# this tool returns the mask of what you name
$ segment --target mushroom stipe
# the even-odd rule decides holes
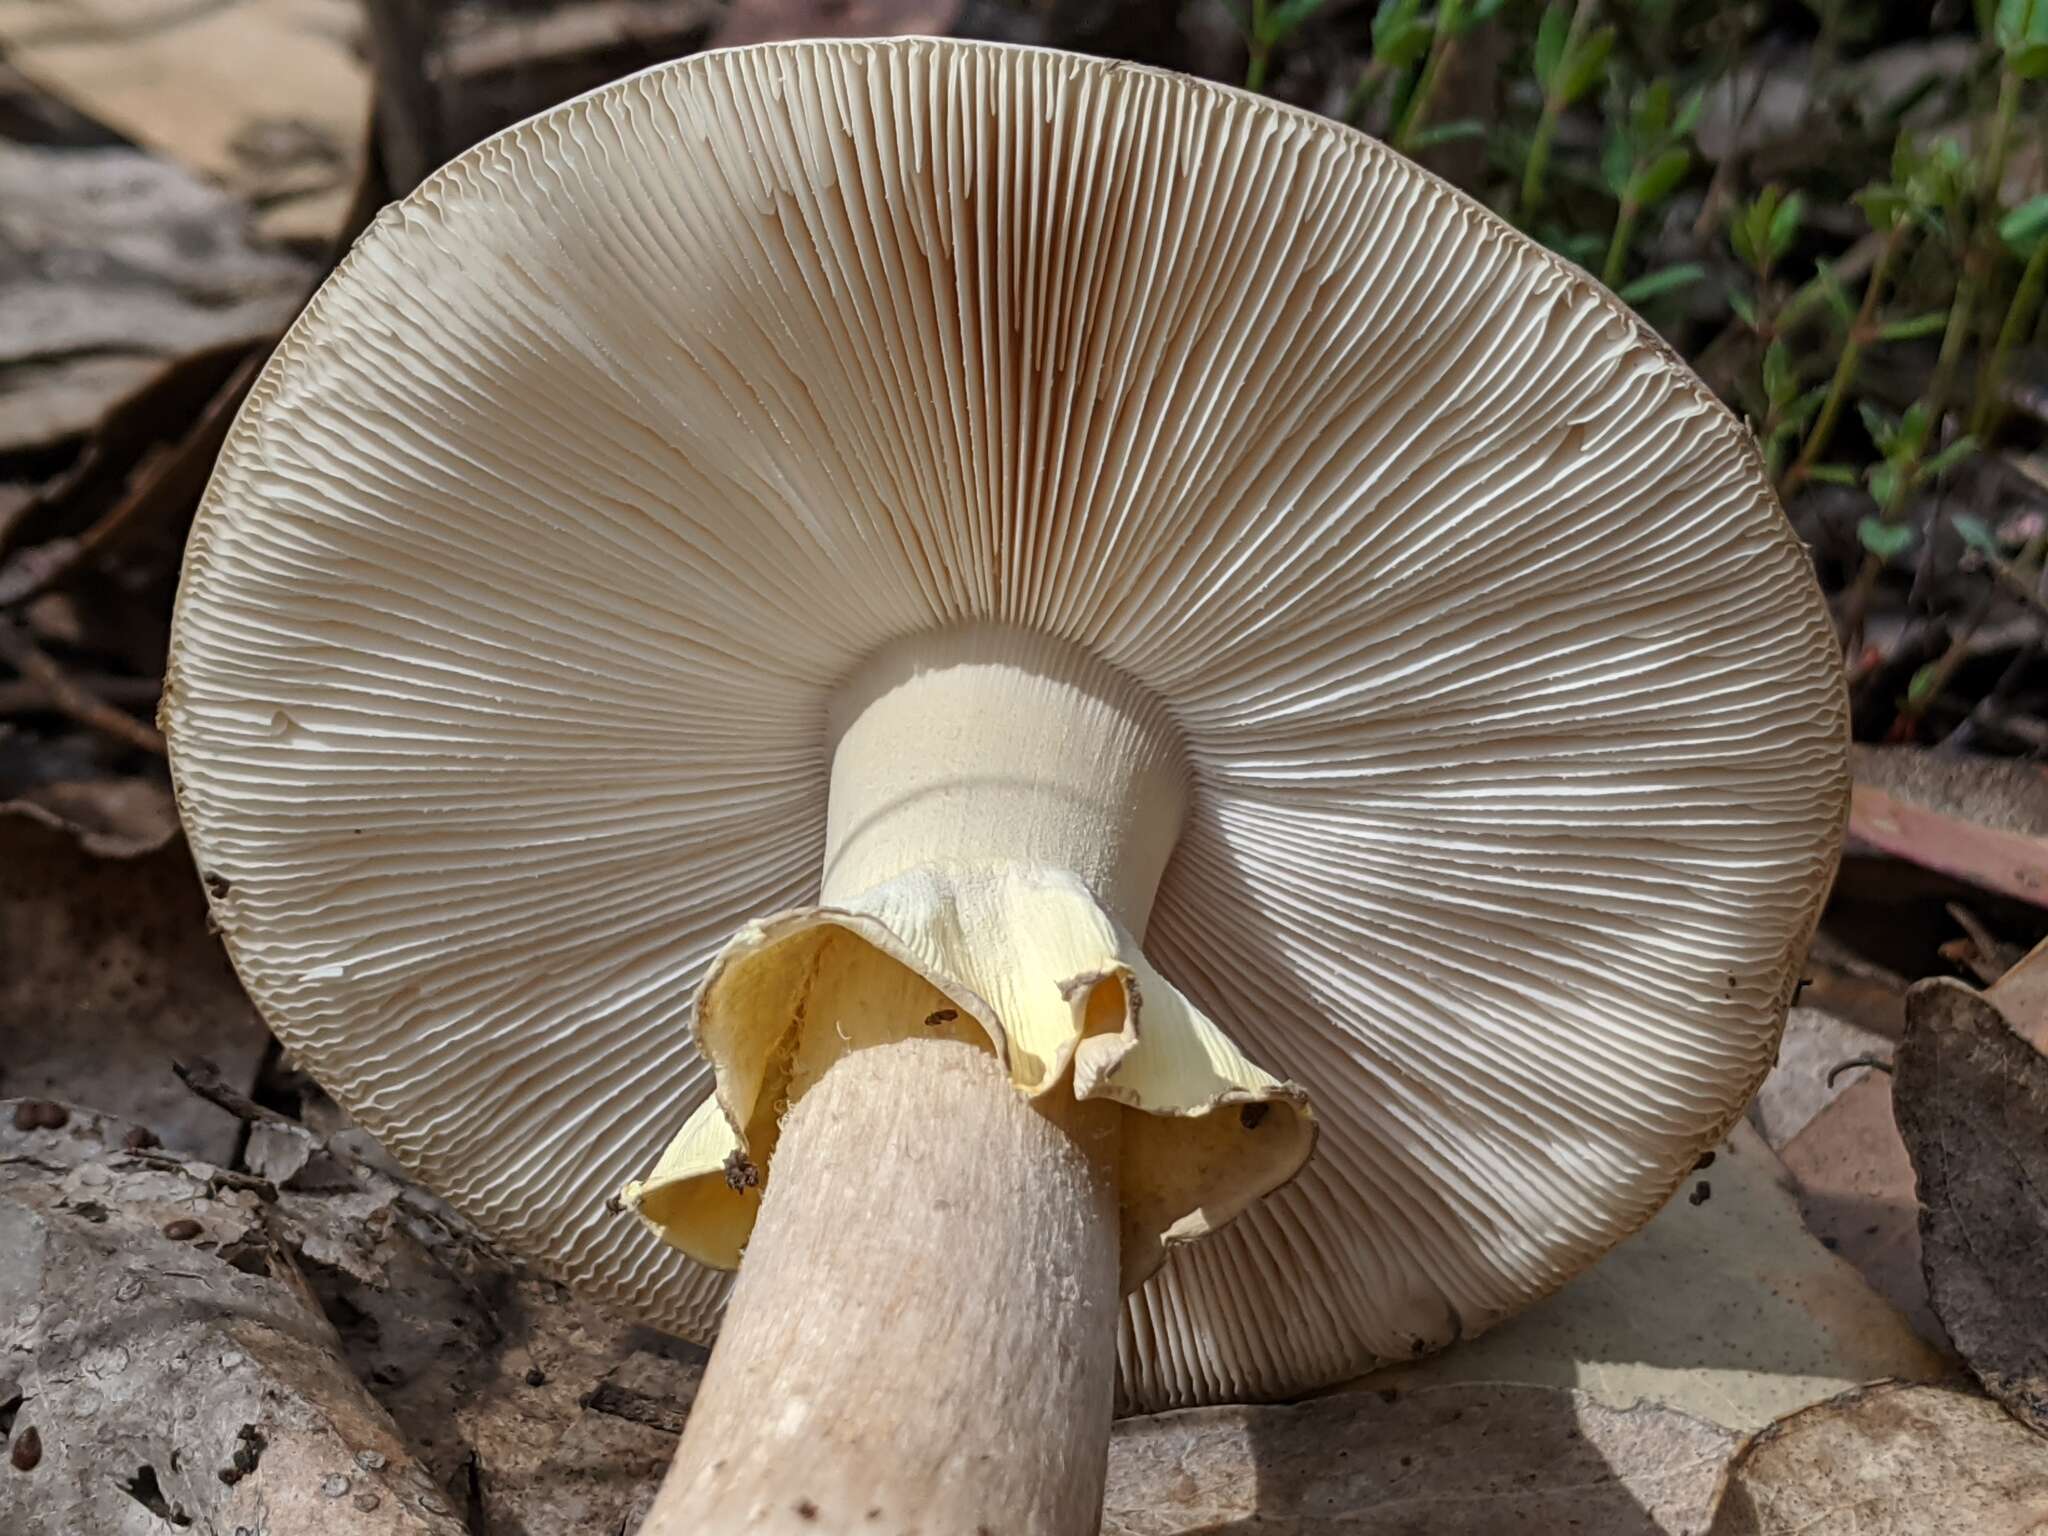
[[[272,356],[232,429],[190,537],[160,712],[184,820],[238,974],[284,1045],[395,1156],[505,1245],[651,1323],[719,1344],[649,1529],[859,1529],[861,1509],[914,1509],[937,1525],[1066,1536],[1094,1529],[1111,1411],[1290,1396],[1488,1328],[1561,1284],[1653,1214],[1739,1113],[1767,1067],[1842,845],[1848,711],[1834,632],[1748,435],[1680,361],[1598,284],[1378,143],[1272,101],[1143,68],[989,44],[900,39],[767,45],[689,57],[568,102],[469,151],[377,219]]]

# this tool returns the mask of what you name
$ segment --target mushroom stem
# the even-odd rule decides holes
[[[1119,1289],[1116,1106],[1056,1092],[1027,1101],[986,1051],[952,1041],[908,1040],[854,1052],[832,1066],[789,1112],[740,1276],[678,1453],[643,1529],[643,1536],[736,1532],[1000,1531],[1018,1536],[1085,1536],[1099,1523],[1113,1397]]]

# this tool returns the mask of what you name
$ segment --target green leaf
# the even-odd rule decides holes
[[[1482,122],[1470,118],[1428,126],[1414,135],[1410,143],[1414,149],[1419,150],[1438,144],[1485,137],[1486,128]]]
[[[1698,263],[1682,263],[1647,273],[1622,288],[1619,295],[1627,303],[1638,306],[1654,298],[1689,287],[1706,276],[1706,269]]]
[[[1989,528],[1981,519],[1969,514],[1955,514],[1949,519],[1967,546],[1983,554],[1998,556],[2000,552],[1996,539]]]
[[[1270,44],[1282,43],[1316,14],[1325,5],[1325,0],[1280,0],[1265,12],[1265,41]]]
[[[1410,17],[1402,19],[1384,30],[1376,23],[1374,29],[1374,61],[1391,72],[1408,69],[1425,54],[1432,39],[1432,28],[1428,22]]]
[[[1930,478],[1943,475],[1976,452],[1980,446],[1974,437],[1965,434],[1948,445],[1926,461],[1922,471],[1923,475]]]
[[[1885,413],[1869,401],[1858,401],[1855,405],[1866,432],[1881,453],[1886,453],[1897,434],[1897,424]]]
[[[1938,334],[1947,327],[1949,310],[1943,309],[1888,323],[1879,328],[1877,335],[1880,340],[1894,342],[1911,340]]]
[[[1803,216],[1803,197],[1795,191],[1783,199],[1770,214],[1765,245],[1773,261],[1782,258],[1790,249],[1797,235]]]
[[[1633,128],[1638,140],[1647,145],[1663,142],[1669,132],[1672,107],[1671,88],[1668,81],[1660,78],[1656,80],[1640,94],[1636,105]]]
[[[1534,67],[1537,80],[1548,96],[1563,57],[1570,30],[1570,16],[1566,7],[1552,6],[1545,10],[1538,29],[1534,47]]]
[[[1882,561],[1888,561],[1912,547],[1917,536],[1909,525],[1887,522],[1875,516],[1864,516],[1857,525],[1858,538],[1863,547]]]
[[[2034,46],[2048,45],[2048,0],[2000,0],[1996,14],[1994,41],[2009,56]]]
[[[1432,29],[1432,24],[1421,16],[1421,0],[1386,0],[1375,15],[1371,30],[1374,61],[1389,70],[1403,69],[1414,62],[1428,46]]]
[[[1731,289],[1728,293],[1727,298],[1731,309],[1744,324],[1753,330],[1758,328],[1758,312],[1754,301],[1746,294],[1738,290]]]
[[[1767,397],[1774,406],[1783,406],[1791,401],[1797,391],[1797,380],[1789,351],[1783,342],[1774,340],[1766,349],[1763,360],[1762,371]]]
[[[2029,257],[2044,238],[2048,238],[2048,193],[2030,199],[2011,210],[1998,222],[1999,235],[2018,256]]]
[[[2008,67],[2020,78],[2030,80],[2048,78],[2048,44],[2036,44],[2011,51],[2007,56]]]
[[[1821,287],[1824,300],[1840,322],[1846,325],[1853,322],[1856,310],[1854,302],[1830,266],[1826,262],[1816,263],[1816,279]]]
[[[1679,105],[1672,127],[1672,137],[1679,139],[1690,137],[1703,111],[1706,87],[1700,86],[1689,92]]]
[[[1785,421],[1802,431],[1818,412],[1823,404],[1829,391],[1829,384],[1823,383],[1815,386],[1799,397],[1785,413]],[[1854,477],[1852,472],[1850,478],[1843,483],[1854,484]],[[1813,474],[1819,478],[1817,469]]]
[[[1908,211],[1908,199],[1895,187],[1888,184],[1875,184],[1854,194],[1852,200],[1858,204],[1873,227],[1881,231],[1888,231],[1895,227]]]
[[[1670,196],[1690,169],[1692,156],[1685,148],[1672,148],[1661,154],[1647,166],[1637,172],[1629,183],[1627,197],[1641,209],[1654,208]]]
[[[1740,211],[1730,225],[1729,232],[1730,247],[1744,267],[1757,268],[1757,247],[1751,225],[1751,208]]]
[[[1561,66],[1562,76],[1558,94],[1565,105],[1574,104],[1603,79],[1606,64],[1616,39],[1616,29],[1609,25],[1597,28],[1583,39],[1580,45]]]
[[[1467,31],[1494,18],[1502,9],[1507,0],[1476,0],[1471,9],[1465,30]]]
[[[1918,709],[1930,702],[1938,685],[1940,662],[1927,662],[1915,672],[1908,686],[1906,698],[1908,705]]]
[[[1808,471],[1808,479],[1823,483],[1854,488],[1859,482],[1856,472],[1852,466],[1844,464],[1815,464]]]
[[[1871,496],[1883,510],[1890,511],[1902,498],[1905,487],[1905,482],[1899,469],[1892,463],[1881,463],[1871,467],[1867,476]]]
[[[1917,458],[1925,446],[1932,423],[1932,416],[1926,404],[1917,400],[1901,415],[1898,438],[1900,447]]]
[[[1634,161],[1631,147],[1626,137],[1618,133],[1610,136],[1603,149],[1601,164],[1603,182],[1616,198],[1625,197],[1634,169]]]

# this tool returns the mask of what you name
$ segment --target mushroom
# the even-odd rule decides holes
[[[1111,1411],[1288,1395],[1479,1332],[1557,1286],[1657,1211],[1765,1072],[1839,849],[1847,799],[1845,689],[1824,605],[1744,430],[1666,348],[1598,284],[1374,141],[1276,102],[1142,68],[1003,46],[900,40],[772,45],[697,56],[599,89],[473,148],[378,218],[278,349],[236,423],[193,530],[161,711],[191,842],[240,976],[287,1048],[394,1154],[487,1231],[573,1283],[695,1339],[725,1327],[649,1529],[1093,1530]]]

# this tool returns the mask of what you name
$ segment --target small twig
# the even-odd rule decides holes
[[[173,1072],[184,1085],[201,1098],[246,1123],[269,1123],[297,1126],[297,1122],[282,1114],[258,1104],[246,1095],[228,1085],[213,1066],[203,1061],[190,1066],[173,1059]]]
[[[252,349],[232,370],[207,401],[193,425],[178,442],[155,447],[130,474],[128,489],[79,536],[58,538],[19,553],[0,570],[0,606],[17,607],[72,578],[81,568],[133,537],[138,528],[166,521],[170,513],[196,500],[233,420],[271,351],[267,343]]]
[[[59,665],[39,648],[22,628],[0,619],[0,656],[27,681],[39,687],[55,710],[122,743],[159,757],[167,755],[163,736],[152,727],[107,704],[73,682]]]
[[[80,674],[69,674],[74,685],[111,705],[124,708],[153,707],[162,692],[159,680],[98,673]],[[37,684],[19,681],[0,684],[0,717],[52,708],[46,692]]]
[[[1945,911],[1964,933],[1964,939],[1940,946],[1943,955],[1972,971],[1985,987],[1995,983],[2011,966],[2018,957],[2017,951],[1996,938],[1969,909],[1956,902],[1944,903]]]
[[[1883,1072],[1889,1075],[1894,1071],[1892,1062],[1878,1057],[1865,1056],[1850,1059],[1837,1064],[1826,1074],[1825,1085],[1831,1089],[1838,1077],[1847,1071],[1859,1068],[1866,1068]]]
[[[252,1191],[270,1203],[278,1200],[278,1190],[273,1182],[254,1175],[221,1168],[198,1159],[158,1150],[123,1148],[116,1155],[160,1169],[181,1172],[194,1177],[201,1177],[210,1185]],[[205,1170],[203,1175],[194,1173],[194,1167]]]

